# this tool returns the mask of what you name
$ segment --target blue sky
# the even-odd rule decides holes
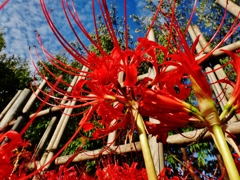
[[[14,54],[28,60],[30,59],[28,48],[29,46],[38,45],[37,39],[34,30],[38,30],[41,35],[42,40],[44,45],[52,54],[56,54],[62,48],[53,34],[48,25],[43,14],[38,0],[10,0],[8,4],[0,12],[0,29],[4,28],[3,32],[5,33],[4,38],[8,47],[4,50],[9,54]],[[46,0],[47,7],[53,10],[51,15],[58,28],[68,41],[73,41],[74,37],[72,34],[66,21],[63,13],[60,0]],[[92,26],[91,7],[91,1],[89,0],[82,1],[76,0],[75,2],[78,13],[80,17],[85,25],[89,30],[93,30]],[[146,11],[143,11],[144,4],[140,1],[136,0],[128,0],[128,15],[133,14],[137,14],[141,16],[145,15]],[[117,0],[119,11],[120,13],[123,9],[122,0],[120,1]],[[4,0],[0,0],[1,4]]]

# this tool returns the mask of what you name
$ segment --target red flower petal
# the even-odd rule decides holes
[[[136,85],[137,80],[137,76],[138,72],[136,66],[133,64],[129,65],[126,69],[126,73],[125,71],[126,74],[126,77],[124,83],[125,87],[126,86],[132,87]]]
[[[86,132],[91,130],[95,127],[94,126],[92,123],[87,122],[85,122],[82,127],[85,133]]]

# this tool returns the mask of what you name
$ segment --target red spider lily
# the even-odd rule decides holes
[[[135,128],[135,122],[134,118],[131,114],[133,109],[139,109],[139,113],[149,116],[150,112],[156,111],[150,108],[156,104],[161,111],[156,114],[151,114],[151,117],[159,117],[160,112],[169,112],[176,111],[177,115],[180,111],[185,111],[185,116],[191,111],[191,107],[182,101],[170,95],[176,95],[170,84],[166,85],[166,79],[173,74],[173,71],[168,73],[162,70],[158,72],[159,64],[156,55],[163,54],[166,59],[168,55],[168,49],[154,42],[150,41],[145,38],[139,38],[139,43],[135,50],[131,50],[127,48],[124,50],[121,49],[114,32],[107,7],[106,1],[102,1],[99,5],[102,13],[105,14],[104,19],[107,23],[106,26],[113,42],[115,47],[110,54],[102,50],[99,38],[96,42],[91,38],[82,25],[80,20],[76,13],[70,9],[67,1],[62,0],[65,14],[71,27],[70,16],[79,26],[89,40],[97,47],[101,54],[100,56],[90,52],[85,48],[88,54],[86,58],[73,49],[73,47],[69,44],[63,38],[54,25],[46,8],[43,0],[41,2],[43,11],[53,31],[63,45],[76,60],[88,67],[89,71],[84,74],[85,80],[80,80],[73,89],[72,96],[82,103],[73,107],[93,106],[85,112],[86,116],[80,121],[79,125],[86,131],[88,131],[94,128],[93,124],[89,123],[94,114],[98,114],[98,120],[104,127],[104,129],[99,129],[93,134],[95,138],[104,136],[117,129],[127,127],[130,123],[130,132],[129,130],[130,140]],[[141,81],[136,80],[139,73],[138,68],[142,62],[146,62],[151,63],[157,73],[156,78],[146,78]],[[185,99],[190,91],[190,88],[184,88],[177,96],[182,99]],[[118,83],[118,76],[122,71],[125,76],[123,83]],[[175,82],[179,83],[180,88],[185,85],[180,85],[181,74],[176,73],[176,78]],[[189,116],[178,124],[182,126],[187,124],[191,118]],[[170,121],[166,122],[162,118],[163,123],[167,125],[170,124]],[[49,57],[49,53],[43,48],[42,49]],[[164,66],[168,66],[173,65],[166,62]],[[84,45],[77,36],[80,44]],[[95,5],[92,0],[93,10]],[[49,59],[54,59],[51,55]],[[171,89],[170,93],[166,90]],[[97,26],[94,23],[96,31]],[[95,19],[95,12],[93,16]],[[97,38],[100,36],[96,34]],[[75,9],[73,5],[72,9]],[[69,9],[69,15],[67,12]],[[75,30],[73,29],[75,35]]]
[[[86,116],[80,121],[79,125],[87,132],[95,127],[89,121],[97,114],[97,119],[104,127],[104,129],[97,129],[93,137],[101,137],[119,128],[123,128],[130,124],[130,129],[129,134],[132,134],[135,127],[135,121],[132,112],[136,110],[142,115],[158,119],[161,125],[153,125],[146,123],[150,132],[160,132],[156,128],[163,128],[164,135],[169,130],[187,125],[190,121],[205,121],[206,115],[210,108],[215,111],[214,103],[211,90],[204,73],[203,73],[199,64],[212,54],[213,50],[197,62],[195,52],[198,38],[190,48],[186,40],[186,32],[182,32],[174,16],[174,9],[171,15],[165,15],[170,24],[163,27],[169,32],[168,45],[165,47],[146,38],[139,38],[137,47],[133,50],[128,48],[127,31],[125,35],[126,44],[124,50],[120,46],[114,31],[107,5],[106,0],[98,1],[99,8],[106,26],[108,32],[114,45],[114,49],[110,53],[104,52],[101,45],[96,22],[95,7],[95,2],[92,0],[94,27],[96,34],[96,40],[92,39],[90,35],[83,25],[80,18],[76,12],[73,1],[71,7],[67,0],[61,0],[64,12],[68,22],[79,43],[87,53],[86,57],[81,54],[69,43],[64,38],[55,26],[45,5],[43,0],[41,0],[41,5],[45,16],[52,30],[62,45],[77,61],[86,66],[89,70],[80,75],[73,72],[82,72],[68,66],[63,70],[64,64],[52,56],[45,50],[39,37],[40,44],[49,61],[54,65],[59,64],[58,68],[62,70],[86,78],[76,84],[69,99],[75,98],[80,103],[72,108],[86,107],[92,106],[85,112]],[[190,86],[180,82],[185,77],[190,79],[192,88],[199,102],[199,108],[201,113],[195,108],[184,102],[190,91]],[[140,63],[147,62],[151,64],[156,73],[156,77],[138,80]],[[69,19],[72,19],[90,42],[99,50],[100,55],[90,52],[79,37],[73,27],[73,22]],[[118,81],[118,77],[122,72],[124,75],[124,79],[122,83]],[[159,65],[157,55],[163,55],[163,62]],[[167,71],[168,66],[174,66],[176,70]],[[161,4],[160,2],[154,20],[161,9]],[[60,93],[64,95],[64,91],[56,88],[56,92]],[[127,27],[126,16],[125,17],[125,27]],[[218,46],[219,46],[227,39],[225,38]],[[226,36],[229,37],[233,30]],[[169,78],[173,79],[169,84]],[[174,127],[171,123],[176,122]],[[126,1],[124,7],[126,12]],[[174,46],[170,45],[173,42]],[[202,115],[205,119],[201,118]]]
[[[82,128],[86,131],[94,129],[93,138],[99,138],[105,136],[118,129],[130,128],[128,133],[130,140],[135,129],[136,113],[142,116],[158,119],[160,124],[155,124],[149,123],[146,117],[146,128],[151,134],[158,136],[161,141],[165,141],[167,132],[176,128],[182,127],[193,121],[204,121],[209,127],[215,124],[220,124],[219,118],[214,118],[213,123],[209,113],[217,114],[210,86],[199,64],[212,54],[213,50],[196,62],[197,55],[195,53],[198,37],[190,49],[186,39],[186,33],[181,30],[174,16],[174,10],[172,10],[171,15],[165,15],[170,25],[163,26],[169,33],[168,44],[166,47],[151,41],[146,38],[139,38],[137,47],[133,50],[128,47],[128,40],[127,30],[125,33],[125,47],[121,48],[114,30],[106,0],[99,0],[98,5],[108,33],[115,48],[109,53],[104,51],[101,46],[100,37],[96,23],[95,6],[95,1],[92,0],[92,4],[94,24],[96,39],[92,38],[83,25],[80,18],[76,12],[73,1],[71,7],[67,0],[61,0],[64,12],[68,22],[79,43],[83,48],[87,55],[85,56],[80,53],[63,37],[54,24],[43,0],[40,0],[43,12],[54,34],[69,54],[81,64],[88,68],[88,72],[75,69],[66,65],[52,56],[43,46],[41,42],[40,36],[38,36],[41,47],[48,60],[59,69],[65,72],[83,78],[74,86],[71,94],[59,88],[54,88],[55,92],[63,95],[67,95],[68,100],[78,101],[77,105],[72,106],[65,105],[65,107],[75,108],[88,107],[79,123],[79,127],[78,132]],[[196,108],[184,102],[190,91],[190,86],[180,82],[185,78],[190,80],[192,88],[199,103],[199,110]],[[90,52],[79,37],[73,25],[72,19],[86,37],[98,50],[100,55]],[[142,62],[147,62],[152,66],[156,73],[154,77],[149,77],[142,79],[137,78],[141,73],[139,69]],[[96,120],[102,125],[103,129],[95,127],[90,120]],[[234,29],[234,27],[221,42],[218,47],[233,33]],[[50,74],[56,78],[56,77],[43,63],[43,66]],[[163,62],[160,64],[157,57],[163,55]],[[125,29],[127,29],[126,14],[124,12],[125,18],[124,23]],[[123,82],[119,82],[118,79],[123,72]],[[161,4],[160,2],[156,14],[161,11]],[[55,102],[61,102],[62,98],[56,97]],[[176,68],[172,71],[166,71],[171,66]],[[68,86],[72,86],[60,79],[61,82]],[[126,0],[124,0],[124,8],[126,12]],[[49,87],[55,87],[50,82]],[[153,27],[154,19],[150,27]],[[170,77],[172,82],[168,83]],[[174,89],[176,85],[179,90]],[[220,25],[222,27],[223,20]]]
[[[21,137],[17,132],[13,131],[9,131],[4,134],[0,134],[0,142],[2,143],[0,147],[0,178],[3,179],[10,179],[8,178],[14,179],[18,179],[22,177],[25,177],[26,173],[26,168],[24,164],[30,161],[31,155],[30,153],[25,151],[25,146],[26,148],[29,144],[29,143],[22,141]],[[24,163],[20,165],[17,164],[20,159]],[[19,152],[18,151],[19,146],[20,147],[24,149],[23,150]]]

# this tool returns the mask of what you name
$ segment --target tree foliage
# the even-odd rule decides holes
[[[3,110],[3,109],[14,96],[18,90],[21,90],[25,88],[28,88],[31,81],[30,70],[30,69],[26,60],[25,60],[20,57],[13,55],[8,56],[7,54],[3,52],[4,48],[6,48],[6,44],[4,40],[4,36],[3,33],[0,33],[0,85],[0,111]]]

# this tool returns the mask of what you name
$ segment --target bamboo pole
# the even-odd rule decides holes
[[[92,151],[88,151],[80,153],[73,159],[73,162],[78,162],[92,159],[96,158],[100,155],[107,155],[111,153],[114,153],[121,154],[133,151],[141,151],[142,149],[140,143],[141,142],[134,142],[134,146],[131,144],[122,145],[118,146],[112,146],[107,150],[100,149]],[[167,144],[180,146],[184,146],[193,142],[196,142],[197,138],[204,130],[204,128],[200,129],[179,134],[171,135],[167,137]],[[235,135],[240,134],[240,122],[236,122],[234,123],[223,125],[223,129],[228,129],[228,132]],[[55,163],[57,165],[61,164],[65,164],[73,155],[65,155],[67,156],[63,156],[56,158]],[[208,130],[201,140],[208,140],[212,138],[211,134]]]
[[[15,131],[20,132],[20,131],[24,125],[24,121],[26,121],[26,117],[23,115],[22,115],[18,116],[18,117],[14,123],[11,129]]]
[[[229,0],[216,0],[216,4],[217,3],[223,7],[224,8],[228,7],[227,8],[227,12],[228,11],[236,17],[238,17],[240,20],[240,13],[239,15],[240,11],[240,6],[239,6],[231,1]]]
[[[114,146],[116,143],[115,138],[116,140],[117,130],[114,131],[110,133],[109,134],[107,140],[107,144],[111,144],[111,146]],[[123,77],[124,73],[122,72],[121,71],[118,75],[118,80],[119,84],[123,83]],[[113,120],[110,124],[110,126],[116,123],[114,122],[117,120]],[[116,105],[116,103],[113,104]]]
[[[47,78],[45,78],[41,83],[38,89],[33,93],[32,94],[28,101],[24,107],[22,111],[22,113],[27,113],[30,109],[37,97],[38,94],[39,96],[40,91],[43,89],[46,84],[46,82]]]
[[[93,159],[98,157],[101,155],[107,155],[113,153],[118,154],[122,154],[127,153],[133,151],[141,151],[142,149],[140,142],[134,142],[134,146],[131,144],[122,145],[118,146],[110,146],[109,149],[98,149],[96,150],[79,153],[73,160],[72,162],[78,162]],[[56,158],[55,163],[57,165],[64,164],[74,155],[65,155],[67,156],[63,156]]]
[[[28,117],[31,118],[35,116],[36,118],[39,117],[47,115],[53,112],[59,111],[65,108],[67,104],[63,104],[65,105],[61,105],[48,108],[38,112],[39,113],[33,113]]]
[[[54,152],[57,148],[58,144],[59,143],[67,123],[70,116],[66,116],[67,113],[69,113],[69,108],[65,108],[63,113],[60,119],[49,143],[46,149],[46,153],[44,153],[43,158],[42,157],[40,161],[41,163],[39,164],[43,165],[49,161],[54,155],[54,154],[53,150]],[[45,168],[46,169],[48,169],[50,165],[49,163]],[[67,104],[70,105],[74,105],[69,101]],[[46,155],[46,160],[45,158]],[[70,111],[71,113],[71,110]]]
[[[168,144],[177,145],[184,145],[189,144],[196,141],[199,136],[204,130],[204,128],[200,129],[198,129],[196,130],[174,135],[168,136],[167,141]],[[229,129],[227,130],[232,134],[240,134],[240,122],[233,122],[235,123],[226,124],[222,126],[224,130],[225,129]],[[203,137],[202,139],[206,139],[211,138],[211,133],[208,131]]]
[[[73,109],[71,108],[65,108],[63,113],[52,136],[52,137],[46,149],[46,151],[43,155],[41,159],[40,164],[41,166],[47,163],[51,160],[55,153],[54,152],[57,148],[58,146],[62,136],[65,128],[70,117],[71,116],[67,116],[70,115]],[[83,75],[82,77],[81,74],[79,76],[75,76],[72,81],[68,89],[67,88],[67,92],[71,92],[72,91],[72,87],[81,79],[83,79]],[[69,106],[70,104],[70,107],[75,105],[76,101],[77,100],[71,100],[73,101],[68,101],[65,106]],[[67,99],[67,95],[66,94],[63,98],[63,101],[62,99],[61,104],[65,104],[65,103]],[[82,71],[88,71],[88,68],[84,66],[83,65]],[[49,163],[44,169],[48,169],[50,165]],[[60,107],[56,108],[57,109]],[[61,108],[61,105],[60,106]]]
[[[225,54],[225,52],[221,50],[225,50],[232,51],[236,50],[240,48],[240,41],[237,41],[228,45],[224,46],[221,47],[216,49],[212,54],[213,57],[217,57]],[[198,60],[204,56],[206,55],[203,54],[198,56],[197,55],[196,60]]]
[[[157,141],[156,136],[151,136],[153,137],[149,137],[149,143],[150,149],[153,159],[155,168],[157,175],[160,174],[161,170],[165,169],[164,168],[164,154],[163,143],[157,143]],[[156,72],[152,69],[149,69],[149,77],[154,78],[152,77],[156,76]],[[149,118],[149,121],[153,123],[159,123],[159,121],[155,119],[151,118]]]
[[[12,130],[17,131],[19,132],[23,127],[24,126],[27,119],[27,116],[26,115],[30,109],[32,105],[36,99],[37,95],[39,94],[41,89],[45,86],[46,82],[46,80],[43,80],[38,89],[33,93],[32,94],[23,108],[22,113],[24,115],[19,116],[16,121],[15,121],[13,125]]]
[[[212,55],[215,57],[225,54],[226,53],[221,50],[225,50],[232,51],[239,49],[240,47],[240,41],[236,41],[236,42],[230,44],[219,48],[214,51]]]
[[[57,118],[55,115],[54,118],[53,116],[49,124],[42,137],[39,143],[38,144],[38,145],[35,151],[35,155],[39,155],[39,154],[43,147],[47,139],[48,139],[51,132],[55,124],[56,124]]]
[[[207,53],[211,51],[213,49],[209,46],[211,45],[206,45],[208,44],[201,32],[199,28],[197,27],[199,26],[193,25],[192,28],[194,32],[193,31],[194,35],[195,36],[190,36],[195,38],[193,39],[196,39],[196,36],[199,36],[199,42],[201,49],[197,50],[198,52],[202,51],[202,48],[204,48],[204,53]]]
[[[62,116],[64,119],[63,118],[63,123],[62,123],[57,136],[53,144],[52,149],[52,150],[56,150],[62,137],[64,131],[69,119],[71,114],[73,110],[73,108],[66,108]],[[70,104],[70,106],[74,106],[76,102],[76,101],[74,98],[73,100]]]
[[[9,122],[15,118],[16,118],[17,115],[21,113],[23,107],[30,96],[31,95],[31,91],[28,89],[24,89],[16,100],[8,111],[3,118],[0,123],[0,128],[2,128],[9,123]]]
[[[22,90],[18,90],[18,91],[12,99],[4,109],[1,113],[0,116],[0,122],[3,117],[11,107],[16,100],[19,96],[21,94]]]
[[[194,40],[195,42],[195,38],[196,39],[198,35],[194,32],[193,26],[190,25],[188,29],[188,32],[193,42]],[[200,43],[199,41],[196,47],[196,49],[198,53],[202,51],[202,47]]]

